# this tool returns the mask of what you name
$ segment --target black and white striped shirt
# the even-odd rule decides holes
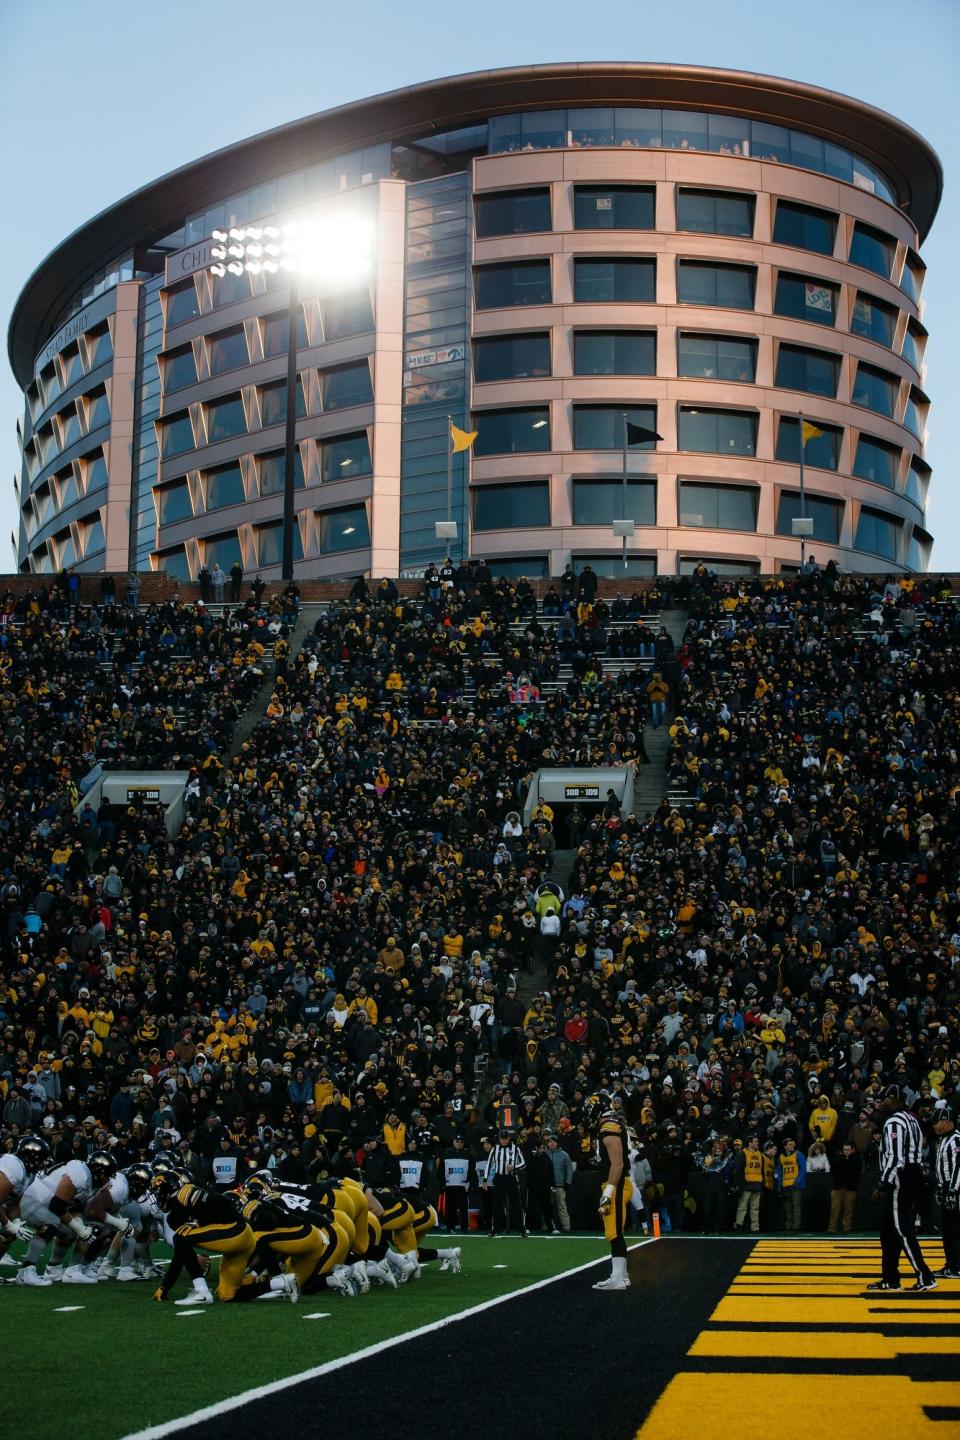
[[[901,1110],[889,1117],[883,1125],[880,1155],[880,1183],[893,1184],[898,1180],[900,1173],[906,1165],[920,1165],[922,1160],[923,1140],[921,1129],[916,1119],[908,1111]]]
[[[510,1141],[505,1145],[498,1143],[491,1152],[487,1160],[485,1178],[490,1183],[497,1175],[501,1176],[515,1174],[525,1169],[525,1161],[521,1150],[514,1142]]]
[[[954,1130],[940,1140],[937,1152],[935,1166],[935,1181],[937,1188],[947,1192],[960,1193],[960,1132]]]

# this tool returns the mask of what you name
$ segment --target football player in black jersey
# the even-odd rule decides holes
[[[596,1107],[599,1111],[597,1126],[597,1147],[603,1183],[599,1208],[606,1238],[610,1244],[612,1263],[611,1275],[592,1287],[599,1290],[626,1290],[630,1285],[627,1269],[627,1249],[625,1235],[627,1207],[633,1192],[629,1169],[629,1143],[625,1119],[620,1111],[609,1107],[605,1097]]]

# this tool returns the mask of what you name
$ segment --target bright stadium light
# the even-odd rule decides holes
[[[315,281],[324,293],[341,290],[366,278],[372,271],[374,230],[372,220],[352,213],[330,216],[303,216],[278,224],[234,226],[212,230],[209,271],[213,276],[283,273],[289,284],[281,575],[284,581],[292,580],[296,442],[297,320],[299,305],[298,281],[302,278]]]

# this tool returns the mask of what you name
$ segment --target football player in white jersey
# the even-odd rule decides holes
[[[152,1280],[160,1279],[160,1273],[152,1264],[149,1247],[150,1232],[153,1224],[151,1217],[145,1214],[142,1203],[153,1177],[152,1167],[145,1162],[138,1162],[115,1174],[104,1187],[94,1195],[85,1208],[84,1219],[98,1228],[101,1245],[108,1245],[106,1252],[99,1261],[88,1255],[88,1266],[99,1280],[114,1279],[121,1281]]]
[[[24,1136],[14,1152],[0,1156],[0,1263],[5,1259],[8,1248],[14,1240],[29,1238],[30,1233],[20,1216],[20,1201],[31,1180],[42,1168],[49,1156],[49,1148],[45,1141],[33,1136]],[[38,1276],[32,1283],[42,1285],[51,1284]]]
[[[85,1250],[94,1236],[94,1231],[84,1218],[84,1209],[94,1194],[116,1174],[116,1161],[107,1151],[93,1151],[87,1161],[71,1160],[35,1178],[25,1190],[21,1200],[21,1218],[36,1231],[28,1246],[26,1262],[16,1278],[18,1284],[36,1284],[37,1265],[52,1240],[53,1244],[50,1262],[43,1272],[48,1280],[73,1284],[97,1284],[95,1276],[87,1274],[78,1254],[73,1264],[65,1268],[63,1262],[72,1246],[79,1245]]]

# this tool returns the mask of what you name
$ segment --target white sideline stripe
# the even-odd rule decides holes
[[[77,1305],[79,1306],[70,1306],[56,1307],[54,1314],[55,1313],[70,1313],[83,1310],[86,1307]]]
[[[503,1269],[508,1268],[507,1265],[500,1263],[502,1264],[496,1264],[491,1268],[499,1269]]]
[[[205,1314],[205,1310],[201,1308],[197,1309],[182,1309],[177,1312],[176,1318],[183,1318]]]
[[[596,1258],[553,1276],[540,1280],[502,1296],[492,1298],[465,1310],[370,1345],[305,1371],[249,1390],[197,1410],[185,1416],[132,1432],[122,1440],[158,1440],[194,1425],[219,1417],[254,1401],[271,1396],[291,1387],[326,1375],[357,1361],[377,1355],[413,1339],[418,1338],[489,1310],[523,1295],[531,1293],[609,1260],[609,1254],[602,1254]],[[627,1247],[634,1250],[654,1242],[651,1237]]]
[[[330,1312],[317,1312],[302,1316],[302,1319],[307,1320],[317,1320],[325,1318],[330,1318]]]

